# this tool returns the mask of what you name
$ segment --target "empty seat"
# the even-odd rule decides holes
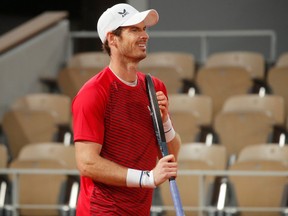
[[[139,63],[139,68],[146,67],[157,66],[161,66],[174,67],[182,79],[186,79],[192,81],[194,77],[195,69],[195,61],[194,57],[191,53],[179,52],[152,52],[148,53],[147,57]]]
[[[62,164],[66,169],[76,170],[77,168],[76,160],[75,155],[75,149],[74,145],[66,146],[59,142],[41,142],[39,143],[29,144],[22,147],[19,153],[17,160],[25,161],[36,160],[34,161],[49,160],[56,160]],[[77,200],[79,190],[80,180],[78,175],[65,175],[67,179],[65,193],[65,198],[63,202],[69,206],[71,215],[75,215],[75,211]]]
[[[71,117],[71,99],[66,95],[61,94],[41,93],[32,93],[18,98],[12,103],[11,107],[12,109],[33,110],[42,110],[50,112],[51,114],[54,118],[56,124],[61,125],[70,125]]]
[[[278,144],[274,143],[264,143],[262,144],[258,144],[247,146],[246,146],[240,150],[237,160],[237,162],[248,161],[254,161],[258,160],[263,161],[267,160],[268,161],[279,161],[287,163],[288,161],[288,146],[281,146],[281,148]]]
[[[63,143],[57,142],[41,142],[39,143],[29,144],[22,147],[19,153],[18,158],[20,160],[29,160],[52,159],[56,159],[60,161],[64,164],[66,168],[73,169],[77,169],[75,154],[75,149],[74,145],[65,146]]]
[[[11,150],[12,158],[16,158],[20,150],[24,145],[37,142],[43,142],[54,141],[55,137],[57,133],[57,128],[55,125],[53,116],[49,112],[45,111],[41,111],[35,110],[36,111],[26,110],[11,110],[4,113],[2,121],[2,125],[5,136],[8,142],[9,148]]]
[[[0,143],[0,168],[6,168],[8,163],[8,153],[7,149],[5,145]]]
[[[195,216],[199,215],[199,211],[202,212],[202,210],[196,209],[202,206],[207,205],[207,199],[206,195],[208,194],[209,187],[213,181],[213,177],[209,176],[202,179],[204,180],[203,185],[199,184],[199,179],[202,177],[198,175],[178,175],[176,180],[183,207],[185,209],[193,209],[191,210],[185,210],[185,216]],[[169,180],[160,185],[160,193],[163,205],[166,209],[164,210],[167,216],[175,216],[175,212],[169,186]],[[189,170],[193,171],[200,170],[213,170],[213,167],[209,166],[206,162],[200,161],[194,160],[196,161],[183,161],[178,163],[179,170]],[[199,194],[201,190],[201,196]]]
[[[18,98],[11,104],[11,109],[18,110],[29,110],[34,111],[38,110],[46,111],[50,113],[54,119],[55,125],[57,126],[58,130],[57,140],[63,142],[67,143],[71,143],[72,139],[72,131],[71,122],[72,124],[71,117],[72,119],[71,110],[71,100],[69,96],[63,94],[41,93],[32,93]],[[70,136],[65,136],[67,134]]]
[[[287,115],[288,113],[288,93],[287,89],[288,77],[288,67],[274,67],[268,71],[268,75],[267,80],[268,83],[271,88],[273,94],[281,96],[284,98],[285,106],[285,115]]]
[[[282,207],[283,196],[285,188],[288,182],[287,180],[287,176],[273,176],[273,171],[283,171],[287,172],[288,168],[287,164],[279,161],[270,161],[266,160],[262,161],[258,160],[251,161],[245,161],[237,162],[229,167],[229,171],[250,171],[254,174],[257,174],[258,171],[266,171],[266,175],[254,176],[250,174],[234,175],[229,176],[229,179],[234,189],[237,202],[237,207],[244,208],[249,208],[240,210],[241,216],[277,216],[282,215],[278,210],[271,211],[267,211],[266,208],[278,208]],[[254,211],[250,210],[255,207]]]
[[[265,112],[259,111],[254,112],[251,111],[247,112],[219,112],[215,118],[214,126],[215,130],[219,137],[221,144],[225,146],[227,150],[227,154],[230,156],[239,154],[240,150],[246,146],[259,143],[266,143],[273,130],[274,121],[272,117]]]
[[[68,95],[72,100],[86,81],[87,82],[90,78],[91,78],[98,73],[103,69],[102,67],[84,68],[72,68],[66,67],[60,71],[58,75],[57,80],[61,93]]]
[[[158,78],[162,81],[163,81],[166,87],[169,94],[171,94],[180,93],[182,88],[182,80],[180,75],[177,71],[175,67],[167,66],[144,66],[140,69],[142,73],[150,74]]]
[[[276,62],[275,66],[278,67],[287,67],[288,65],[288,52],[285,52],[281,54],[276,61]]]
[[[142,60],[139,64],[139,70],[145,73],[150,73],[163,80],[167,87],[169,93],[180,93],[186,91],[191,87],[196,88],[194,83],[195,65],[195,61],[194,57],[191,53],[179,52],[171,52],[167,51],[165,52],[152,52],[148,53],[146,58]]]
[[[227,159],[226,149],[225,146],[219,145],[211,145],[209,146],[204,143],[194,142],[189,142],[191,143],[186,143],[181,146],[178,157],[178,161],[190,161],[201,161],[205,162],[215,169],[222,170],[226,169]]]
[[[103,68],[109,65],[110,59],[110,58],[108,54],[100,51],[95,51],[97,52],[82,52],[74,54],[68,61],[67,63],[67,67],[74,68]]]
[[[245,68],[253,79],[264,79],[265,71],[265,59],[263,55],[264,54],[254,52],[242,51],[233,51],[231,52],[221,52],[215,53],[208,57],[206,61],[204,66],[209,68],[214,67],[233,66],[237,66]]]
[[[198,71],[196,79],[196,83],[199,88],[201,94],[208,96],[212,98],[213,108],[213,119],[216,114],[220,111],[225,100],[231,96],[243,94],[247,94],[253,83],[249,74],[245,69],[237,67],[226,67],[222,68],[203,68]]]
[[[197,134],[199,134],[201,130],[200,126],[199,128],[197,117],[191,112],[185,111],[173,111],[169,114],[171,114],[171,119],[173,123],[173,126],[179,135],[180,135],[182,142],[186,143],[187,142],[192,142],[196,140]]]
[[[200,95],[190,96],[187,94],[172,94],[168,96],[169,98],[169,110],[170,112],[183,111],[191,112],[192,113],[197,117],[199,124],[204,125],[210,125],[212,122],[212,112],[213,108],[212,99],[209,97],[204,95]]]
[[[192,97],[187,94],[170,94],[169,97],[169,110],[175,129],[179,134],[183,143],[195,141],[197,133],[200,133],[201,126],[207,126],[211,125],[212,121],[212,101],[210,97],[202,95],[196,95]]]
[[[87,76],[92,72],[95,74],[100,71],[105,67],[109,65],[110,58],[108,54],[100,51],[94,52],[82,52],[74,54],[67,62],[66,67],[59,71],[60,74],[56,78],[50,78],[44,77],[39,79],[52,90],[49,90],[52,92],[56,90],[59,91],[59,90],[65,94],[66,94],[72,98],[76,94],[73,90],[74,83],[73,79],[69,73],[67,76],[67,69],[72,70],[79,71],[80,68],[82,72],[82,78],[78,77],[80,84],[83,84],[83,80]],[[69,86],[71,83],[72,87],[70,89]],[[89,71],[85,73],[83,71]],[[76,81],[77,83],[77,78]]]
[[[200,170],[223,170],[226,166],[226,154],[225,147],[217,145],[213,146],[208,146],[203,143],[189,143],[183,145],[181,149],[179,154],[178,161],[179,171],[184,170],[189,170],[193,171]],[[209,205],[211,198],[209,196],[212,185],[215,179],[215,176],[202,176],[197,174],[195,175],[178,175],[176,179],[177,184],[181,198],[184,209],[187,209],[184,214],[187,216],[197,215],[201,212],[203,213],[200,207]],[[168,180],[160,186],[160,193],[165,207],[169,207],[173,206],[173,202],[171,197]],[[175,215],[174,210],[170,210],[166,209],[166,215]]]
[[[19,174],[19,182],[18,186],[19,190],[19,205],[56,205],[65,204],[60,202],[64,195],[65,182],[67,181],[67,176],[64,174],[48,174],[50,175],[42,174]],[[42,159],[38,160],[20,160],[16,159],[11,163],[9,167],[15,169],[39,169],[45,171],[45,169],[65,169],[65,165],[61,164],[61,162],[57,160],[46,160]],[[19,212],[21,216],[39,216],[43,215],[50,216],[58,216],[61,209],[42,208],[35,208],[31,207],[23,208],[20,207]],[[11,178],[12,181],[12,175]]]
[[[240,95],[232,96],[225,101],[223,105],[222,112],[247,111],[267,111],[267,113],[271,115],[275,121],[275,124],[284,126],[285,122],[285,107],[284,100],[282,96],[274,95],[266,95],[262,97],[257,94],[243,94],[245,95]]]

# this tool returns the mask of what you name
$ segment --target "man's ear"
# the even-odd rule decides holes
[[[108,32],[107,35],[107,37],[106,37],[108,41],[108,43],[111,47],[111,45],[115,45],[115,38],[116,36],[110,32]]]

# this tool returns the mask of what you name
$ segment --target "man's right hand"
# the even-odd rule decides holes
[[[158,162],[156,166],[153,170],[154,180],[155,185],[158,186],[164,182],[168,179],[172,177],[176,177],[177,175],[178,165],[175,158],[173,154],[171,154],[161,158]]]

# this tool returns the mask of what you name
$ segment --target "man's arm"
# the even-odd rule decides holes
[[[172,129],[174,130],[170,119],[168,113],[169,103],[167,98],[163,92],[161,91],[157,91],[156,94],[159,106],[159,108],[161,112],[164,129],[164,132],[165,130],[169,131]],[[173,139],[167,140],[167,137],[165,132],[165,136],[167,141],[168,152],[174,155],[177,160],[177,158],[181,145],[181,139],[178,133],[176,132],[174,132],[175,134],[175,136],[171,138]],[[171,137],[171,133],[170,132],[169,138]]]
[[[177,161],[179,151],[181,146],[181,140],[179,135],[176,131],[176,134],[174,138],[169,142],[167,142],[168,151],[169,153],[174,155]]]
[[[128,169],[122,166],[104,158],[100,156],[102,145],[96,143],[84,141],[82,142],[76,142],[75,145],[76,157],[77,165],[81,175],[84,176],[89,177],[95,181],[100,182],[111,185],[118,186],[126,186],[126,178]]]
[[[102,145],[91,142],[84,141],[80,142],[76,142],[75,145],[76,156],[77,166],[80,172],[80,175],[91,178],[95,181],[103,183],[110,185],[119,186],[127,186],[127,178],[128,168],[111,161],[104,158],[100,155]],[[171,177],[175,177],[177,174],[177,164],[173,155],[169,155],[159,160],[156,166],[153,170],[154,178],[154,183],[156,187]]]

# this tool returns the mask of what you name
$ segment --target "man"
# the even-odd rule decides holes
[[[149,102],[145,84],[145,75],[137,71],[138,63],[146,57],[146,45],[149,38],[145,28],[154,25],[159,21],[158,13],[154,10],[139,12],[129,4],[117,4],[104,12],[98,20],[97,29],[104,48],[110,56],[110,64],[86,83],[79,92],[75,98],[72,106],[73,116],[74,138],[76,150],[76,158],[81,177],[81,185],[77,208],[77,216],[96,215],[138,215],[149,216],[152,199],[153,189],[171,177],[177,175],[177,164],[176,159],[180,146],[180,138],[173,128],[168,113],[168,104],[166,88],[160,80],[153,78],[157,93],[157,97],[162,116],[164,129],[170,155],[157,159],[159,152],[150,112],[148,108]]]

